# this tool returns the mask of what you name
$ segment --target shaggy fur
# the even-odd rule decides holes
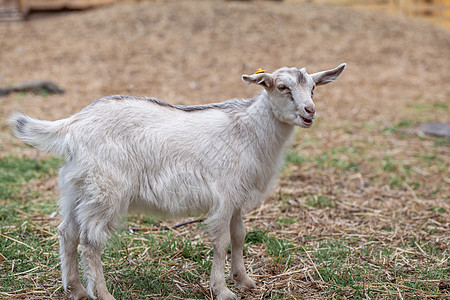
[[[272,74],[264,73],[242,76],[243,81],[262,85],[265,89],[251,100],[231,100],[210,105],[174,106],[156,99],[125,96],[110,96],[97,100],[73,116],[52,122],[38,120],[15,112],[9,121],[16,135],[28,143],[42,150],[55,152],[65,157],[66,163],[59,171],[59,185],[62,195],[59,203],[63,220],[59,227],[62,276],[64,288],[70,290],[72,299],[88,298],[115,299],[107,290],[101,264],[101,251],[111,233],[117,228],[122,217],[130,211],[145,211],[151,214],[173,217],[197,214],[208,214],[207,225],[214,249],[210,284],[217,299],[237,299],[236,295],[227,288],[224,273],[226,254],[231,241],[231,271],[237,287],[252,289],[256,284],[246,273],[243,260],[245,229],[241,216],[243,211],[254,208],[266,197],[280,169],[284,148],[293,132],[294,126],[310,127],[315,117],[315,108],[311,97],[314,86],[335,80],[345,68],[344,63],[335,69],[309,75],[304,69],[282,68]],[[77,250],[79,244],[88,288],[82,286],[78,271]]]

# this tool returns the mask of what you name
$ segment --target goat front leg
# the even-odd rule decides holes
[[[243,257],[243,250],[245,239],[246,232],[244,223],[241,214],[240,210],[234,213],[232,218],[230,222],[231,242],[231,271],[232,277],[235,282],[236,288],[241,288],[249,290],[257,287],[253,279],[250,278],[246,272]]]
[[[210,228],[209,230],[214,249],[214,253],[211,271],[210,285],[215,295],[217,300],[235,300],[239,298],[230,290],[228,288],[226,284],[224,270],[225,266],[226,256],[230,243],[230,234],[229,227],[225,225],[229,223],[230,218],[221,218],[221,220],[216,220],[210,223]]]

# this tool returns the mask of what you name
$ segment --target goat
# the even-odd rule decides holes
[[[101,251],[109,236],[118,226],[122,217],[132,211],[144,211],[157,215],[172,217],[199,214],[207,214],[207,229],[214,248],[210,285],[217,299],[238,299],[226,284],[224,270],[227,251],[231,241],[231,274],[237,288],[254,289],[256,285],[246,272],[243,259],[243,246],[246,232],[242,217],[243,212],[256,207],[269,193],[282,165],[284,149],[294,131],[294,126],[310,128],[316,115],[315,106],[312,99],[315,86],[332,82],[340,76],[346,65],[341,63],[337,68],[309,75],[304,68],[282,68],[272,73],[261,71],[251,75],[243,75],[241,80],[264,87],[261,93],[249,100],[234,99],[219,103],[193,106],[171,105],[158,99],[117,95],[100,98],[69,118],[53,121],[43,121],[15,112],[9,121],[16,136],[41,150],[52,151],[65,157],[66,163],[59,171],[58,180],[62,196],[59,202],[62,220],[59,226],[62,281],[65,290],[72,299],[86,298],[115,299],[107,290],[101,263]],[[87,289],[83,287],[79,276],[77,251],[80,246]]]

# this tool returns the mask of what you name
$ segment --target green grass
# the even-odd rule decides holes
[[[286,156],[285,160],[286,164],[291,164],[298,165],[304,162],[305,162],[305,158],[299,154],[299,152],[294,150],[290,150],[286,155]]]
[[[417,111],[430,111],[434,112],[436,109],[443,110],[449,110],[450,107],[448,103],[442,102],[435,102],[437,103],[432,103],[426,104],[420,103],[408,104],[407,106],[408,108],[412,108]]]
[[[309,206],[320,208],[331,207],[335,207],[336,205],[336,203],[332,200],[330,198],[323,196],[319,196],[315,195],[313,196],[309,196],[307,199],[306,204]]]
[[[287,217],[281,216],[278,220],[277,224],[281,226],[293,224],[297,222],[299,222],[298,218]]]
[[[416,124],[416,121],[405,119],[396,124],[389,126],[384,129],[384,132],[388,134],[397,133],[400,129],[408,127],[410,127]]]
[[[7,199],[14,198],[20,190],[20,186],[31,179],[38,178],[45,175],[54,175],[56,171],[55,171],[61,164],[61,160],[56,158],[46,159],[48,160],[39,161],[27,158],[17,158],[12,156],[8,156],[0,159],[0,199]]]
[[[448,251],[438,250],[428,243],[423,247],[418,246],[419,242],[415,241],[401,245],[399,249],[404,251],[402,256],[403,260],[398,258],[396,249],[375,244],[361,249],[352,245],[357,241],[329,239],[321,243],[314,252],[319,277],[327,284],[327,292],[330,297],[359,299],[376,298],[382,291],[391,297],[396,298],[399,286],[406,291],[417,295],[412,297],[419,299],[420,291],[427,291],[431,293],[440,293],[435,282],[448,277],[449,263],[435,265],[426,263],[422,264],[409,265],[404,263],[404,258],[413,260],[418,255],[426,255],[435,260],[445,261],[448,257]]]
[[[290,242],[285,238],[274,235],[269,234],[269,232],[263,229],[259,228],[253,228],[253,231],[248,233],[245,240],[246,244],[245,248],[247,248],[251,245],[263,244],[267,252],[271,257],[272,261],[276,263],[280,263],[284,265],[288,265],[292,263],[291,257],[293,253],[297,247]]]
[[[182,263],[190,266],[190,268],[177,272],[175,276],[187,283],[192,284],[204,280],[210,269],[212,252],[209,246],[203,241],[196,243],[189,239],[178,237],[169,232],[162,232],[154,234],[146,234],[137,238],[136,234],[124,232],[115,235],[108,244],[103,256],[104,262],[109,262],[106,271],[110,279],[108,287],[119,299],[125,299],[132,296],[132,291],[138,291],[141,297],[151,297],[157,295],[161,297],[167,297],[173,294],[175,287],[171,284],[174,274],[174,263]],[[183,296],[189,298],[197,298],[202,299],[202,294],[195,289],[186,292]],[[143,250],[147,252],[149,256],[142,255]]]
[[[361,161],[362,150],[358,147],[346,147],[342,148],[333,148],[329,150],[324,150],[321,155],[313,157],[305,157],[300,154],[298,150],[294,149],[289,151],[286,155],[285,161],[285,165],[295,165],[299,166],[303,165],[314,166],[318,166],[324,170],[329,168],[333,168],[341,172],[349,172],[359,171],[360,168],[359,165]]]

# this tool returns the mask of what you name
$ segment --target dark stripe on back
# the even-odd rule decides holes
[[[142,97],[119,95],[112,95],[95,100],[90,106],[102,102],[113,100],[113,101],[130,100],[146,101],[165,107],[179,110],[187,112],[191,112],[200,111],[211,109],[222,109],[226,110],[232,108],[242,108],[250,106],[253,102],[252,100],[248,101],[233,99],[218,103],[185,106],[183,105],[173,105],[163,101],[156,98],[146,97]]]

